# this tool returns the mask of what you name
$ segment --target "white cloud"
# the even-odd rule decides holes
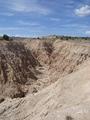
[[[67,28],[71,28],[84,29],[88,29],[89,26],[83,24],[73,23],[70,23],[66,24],[62,24],[61,27]]]
[[[60,18],[50,18],[51,21],[55,21],[56,22],[60,21]]]
[[[75,14],[78,16],[90,16],[90,6],[89,5],[85,5],[75,10]]]
[[[22,28],[18,27],[0,27],[0,31],[9,31],[20,30],[21,29],[22,31]]]
[[[86,31],[86,34],[89,35],[90,35],[90,31]]]
[[[50,9],[43,6],[36,1],[38,0],[32,0],[34,1],[30,0],[32,1],[26,0],[28,1],[24,0],[12,0],[14,1],[8,0],[8,4],[9,4],[8,8],[12,10],[17,12],[21,12],[26,13],[24,12],[28,13],[32,13],[30,12],[42,14],[45,15],[47,15],[51,12]]]
[[[13,16],[15,14],[13,13],[7,12],[3,12],[1,13],[0,14],[2,16]]]
[[[21,20],[19,20],[18,23],[19,25],[26,26],[39,26],[41,24],[34,22],[29,22]]]
[[[30,32],[33,33],[31,32],[35,33],[33,32],[39,32],[40,30],[40,32],[44,31],[46,27],[44,26],[34,26],[36,27],[30,26],[32,27],[28,26],[21,26],[23,27],[17,26],[15,27],[13,26],[9,27],[0,27],[0,33],[4,32],[3,33],[9,32],[13,33],[11,32],[18,32],[16,33],[21,32],[23,32],[23,34]]]

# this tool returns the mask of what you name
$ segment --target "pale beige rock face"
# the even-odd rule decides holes
[[[45,49],[43,47],[43,41],[38,40],[38,42],[32,41],[23,41],[23,42],[28,50],[32,50],[31,51],[32,54],[33,52],[34,60],[38,61],[38,62],[34,68],[32,65],[31,72],[32,70],[35,76],[36,74],[37,79],[37,81],[33,80],[30,85],[24,84],[23,85],[19,84],[23,89],[28,89],[28,91],[25,97],[21,98],[17,98],[11,99],[9,96],[10,91],[13,91],[13,94],[15,94],[15,89],[17,92],[17,86],[14,90],[13,86],[18,84],[14,84],[13,77],[12,69],[8,66],[8,73],[10,77],[11,81],[5,83],[5,84],[1,82],[0,89],[2,91],[0,95],[3,95],[5,99],[4,101],[0,103],[0,120],[90,120],[90,67],[90,47],[85,42],[84,44],[77,42],[78,43],[57,40],[52,43],[48,44],[51,46],[44,45]],[[0,72],[0,80],[4,79],[2,75],[4,73]],[[8,83],[13,88],[9,90]],[[30,76],[27,80],[27,84],[31,79]],[[53,49],[51,54],[48,54],[48,51],[52,51],[50,50]],[[7,94],[3,91],[7,90]],[[35,73],[38,72],[42,72],[37,74]],[[21,57],[17,58],[20,60]],[[8,90],[5,88],[7,86]],[[1,72],[2,70],[0,66]],[[13,85],[11,85],[12,82]],[[32,91],[34,90],[35,92]]]

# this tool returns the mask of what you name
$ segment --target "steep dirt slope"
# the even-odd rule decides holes
[[[90,105],[90,97],[89,95],[90,91],[89,87],[90,75],[90,46],[84,43],[84,44],[76,42],[68,41],[62,41],[58,39],[54,41],[44,40],[35,40],[27,41],[27,40],[20,42],[9,42],[1,43],[0,46],[0,98],[1,96],[0,103],[0,120],[61,120],[73,120],[70,118],[72,118],[79,120],[88,120],[90,119],[89,115]],[[10,99],[13,98],[15,99]]]
[[[32,81],[36,81],[37,79],[36,73],[37,75],[38,73],[37,69],[36,71],[36,66],[40,66],[40,65],[39,61],[35,58],[31,51],[25,48],[24,44],[17,42],[8,42],[4,44],[2,44],[4,43],[0,44],[0,95],[5,96],[5,97],[9,96],[13,98],[14,97],[23,97],[25,92],[26,92],[27,88],[25,91],[25,86],[26,84],[31,85]]]
[[[58,39],[57,39],[54,41],[43,40],[41,41],[42,40],[27,42],[29,41],[25,41],[26,45],[29,49],[31,49],[35,56],[42,65],[42,66],[46,68],[47,67],[50,74],[50,79],[52,80],[51,82],[57,81],[58,77],[68,75],[66,74],[70,74],[78,69],[78,65],[79,66],[86,60],[90,57],[90,47],[86,44],[87,45],[81,43],[75,42],[66,41],[62,41]]]

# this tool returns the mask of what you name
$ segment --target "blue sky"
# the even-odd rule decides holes
[[[35,36],[52,35],[54,34],[59,35],[63,35],[82,36],[90,36],[90,0],[0,0],[0,35],[5,34],[19,36]]]

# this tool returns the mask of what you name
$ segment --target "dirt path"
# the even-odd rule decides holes
[[[41,66],[43,67],[39,67],[36,69],[40,71],[38,72],[42,73],[38,75],[38,79],[37,84],[40,84],[40,89],[41,89],[49,85],[50,85],[50,75],[49,66],[45,65]],[[41,88],[41,86],[42,86],[42,87]]]

